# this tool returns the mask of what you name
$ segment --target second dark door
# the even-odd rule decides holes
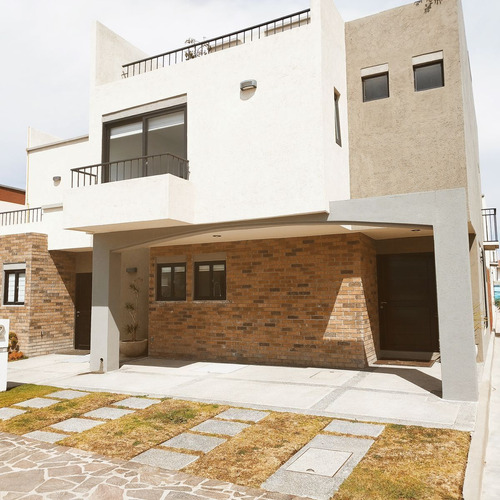
[[[92,304],[92,273],[76,273],[76,280],[75,314],[75,349],[90,349],[91,308]]]

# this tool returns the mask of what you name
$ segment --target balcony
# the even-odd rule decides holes
[[[71,169],[71,187],[76,188],[111,182],[168,174],[187,180],[189,176],[189,161],[168,153],[162,154],[152,155],[106,163]]]
[[[483,237],[485,250],[495,250],[499,248],[498,234],[497,229],[496,208],[488,208],[482,209],[483,223],[484,233]]]
[[[310,8],[302,11],[276,19],[238,31],[200,42],[197,42],[175,50],[147,58],[139,60],[123,65],[122,77],[126,78],[180,63],[192,59],[212,53],[238,46],[242,44],[280,33],[307,25],[310,21]]]

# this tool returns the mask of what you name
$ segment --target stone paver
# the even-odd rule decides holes
[[[53,444],[69,436],[68,435],[59,433],[43,431],[34,431],[23,435],[25,437],[38,440],[44,442]]]
[[[161,444],[164,446],[172,448],[177,448],[196,451],[200,451],[206,453],[218,446],[226,441],[226,439],[187,433],[183,433]]]
[[[32,408],[37,408],[35,409],[44,408],[60,402],[56,400],[38,397],[24,401],[24,402],[17,403],[15,404],[16,406]]]
[[[234,436],[250,425],[237,422],[220,421],[212,419],[209,419],[196,426],[190,430],[200,432],[211,434],[218,434],[232,436]]]
[[[255,423],[258,422],[267,416],[270,412],[251,410],[243,409],[231,408],[217,415],[217,418],[221,419],[230,420],[237,420],[253,422]]]
[[[14,408],[0,408],[0,420],[8,420],[14,417],[24,413],[27,411],[23,410]]]
[[[338,420],[333,420],[323,431],[354,435],[362,436],[377,437],[381,434],[385,427],[384,425],[371,424]]]
[[[149,407],[155,404],[160,403],[160,401],[156,399],[152,399],[135,397],[131,397],[115,403],[112,405],[123,407],[135,409],[144,409]]]
[[[196,500],[291,500],[290,496],[267,492],[261,489],[253,489],[164,469],[160,470],[145,465],[114,459],[109,459],[80,450],[38,442],[24,437],[0,433],[0,460],[2,467],[0,474],[0,490],[9,494],[5,498],[55,499],[84,498],[112,500],[116,498],[121,499]],[[20,461],[25,464],[20,468]]]
[[[339,488],[342,483],[350,474],[375,441],[370,439],[325,435],[317,435],[279,469],[263,483],[262,487],[271,491],[293,495],[309,497],[316,500],[329,500]],[[321,460],[326,458],[323,451],[329,451],[341,453],[341,455],[331,455],[327,460],[334,462],[338,466],[331,477],[332,471],[335,467],[322,464]],[[292,465],[298,461],[296,468]]]
[[[192,455],[153,448],[152,448],[133,458],[132,461],[156,467],[158,467],[170,470],[179,470],[185,467],[199,458],[197,455]]]
[[[62,390],[46,395],[49,397],[60,399],[63,399],[70,400],[78,398],[91,394],[88,392],[69,390]]]
[[[116,408],[103,407],[86,413],[82,416],[89,417],[99,419],[114,420],[129,414],[134,413],[134,410],[128,410],[124,409]]]
[[[96,426],[101,425],[106,422],[101,421],[91,420],[80,418],[71,418],[52,425],[51,426],[52,428],[66,432],[82,432],[90,429]]]

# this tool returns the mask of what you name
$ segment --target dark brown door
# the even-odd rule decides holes
[[[434,254],[430,253],[415,254],[381,255],[377,257],[378,269],[381,349],[385,350],[434,352],[439,350],[436,283],[434,259]]]
[[[75,349],[90,349],[90,337],[91,315],[92,291],[92,273],[78,273],[76,276],[76,287],[75,310]]]

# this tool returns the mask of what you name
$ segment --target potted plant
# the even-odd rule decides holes
[[[136,279],[129,284],[129,290],[132,296],[132,301],[125,303],[125,310],[127,311],[130,320],[125,327],[128,338],[120,341],[120,353],[125,357],[138,357],[147,354],[148,339],[137,339],[137,333],[139,328],[138,317],[139,295],[140,297],[139,279]]]

